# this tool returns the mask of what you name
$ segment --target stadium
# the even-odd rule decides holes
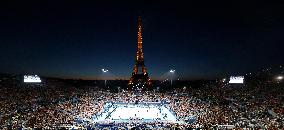
[[[127,91],[128,86],[123,86],[129,81],[108,81],[109,89],[105,89],[103,80],[95,81],[96,86],[93,86],[94,81],[82,80],[71,80],[52,78],[40,77],[41,83],[23,83],[22,76],[12,75],[1,75],[1,115],[0,117],[1,129],[15,129],[19,128],[26,129],[36,128],[51,129],[175,129],[193,129],[200,128],[207,129],[211,128],[226,129],[242,129],[246,128],[263,129],[279,129],[283,128],[283,80],[277,74],[283,72],[283,68],[277,68],[273,77],[269,77],[266,72],[260,71],[244,76],[245,82],[241,84],[229,83],[230,76],[220,79],[204,81],[186,81],[174,80],[172,86],[170,81],[153,81],[153,85],[160,86],[160,90],[153,91]],[[40,76],[25,76],[30,78],[38,81]],[[231,79],[238,80],[230,82],[238,82],[243,77],[231,77]],[[121,86],[119,91],[117,86]]]
[[[225,130],[230,129],[245,130],[250,129],[284,130],[284,70],[283,66],[284,30],[283,3],[267,1],[193,1],[189,0],[185,1],[121,1],[117,0],[67,1],[16,1],[2,0],[0,6],[0,130],[139,130],[187,130],[196,129]]]

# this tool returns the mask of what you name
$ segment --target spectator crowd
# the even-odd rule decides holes
[[[98,87],[75,87],[71,85],[58,85],[54,84],[41,87],[34,86],[32,87],[20,87],[11,85],[1,84],[0,89],[0,129],[35,128],[42,128],[46,129],[57,128],[98,128],[103,126],[98,122],[94,122],[94,119],[102,115],[105,110],[106,103],[113,102],[134,103],[138,101],[138,103],[153,102],[165,102],[165,104],[177,118],[177,122],[162,122],[158,120],[151,122],[137,124],[129,122],[119,123],[109,122],[109,127],[126,128],[140,127],[149,128],[178,128],[182,129],[189,128],[212,128],[224,126],[235,128],[277,129],[284,129],[284,108],[283,87],[275,86],[271,87],[269,84],[258,84],[247,86],[233,86],[213,84],[207,84],[202,87],[196,88],[178,89],[168,92],[159,92],[147,91],[139,93],[135,93],[131,91],[125,91],[114,93],[110,92]],[[190,121],[193,117],[195,119]]]

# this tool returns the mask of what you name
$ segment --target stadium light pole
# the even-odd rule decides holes
[[[172,87],[172,82],[173,76],[175,72],[176,71],[172,69],[169,71],[171,74],[171,85]]]
[[[106,69],[101,69],[103,73],[107,73],[109,71]],[[107,82],[106,77],[105,79],[105,88],[107,84]]]

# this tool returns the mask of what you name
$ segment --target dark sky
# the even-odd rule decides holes
[[[23,2],[11,1],[7,3],[0,2],[0,73],[21,73],[68,78],[100,78],[102,75],[101,68],[108,68],[113,78],[129,78],[133,69],[137,45],[137,18],[141,14],[144,28],[143,45],[146,65],[149,71],[150,78],[159,79],[172,68],[176,70],[176,75],[183,79],[207,78],[226,75],[241,75],[246,72],[273,65],[283,65],[284,61],[283,55],[284,39],[284,4],[275,2],[245,1],[189,1],[185,2],[171,1],[125,1],[83,2],[79,0],[73,1],[44,1]]]

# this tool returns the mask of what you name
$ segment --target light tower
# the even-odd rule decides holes
[[[103,74],[108,72],[108,70],[106,69],[101,69],[103,73]],[[104,80],[105,86],[106,88],[107,85],[107,80],[106,79]]]
[[[171,75],[171,80],[170,83],[172,87],[172,83],[174,72],[175,74],[175,70],[172,69],[169,71]]]
[[[151,82],[149,76],[148,78],[148,73],[144,63],[143,42],[142,44],[142,19],[140,15],[138,18],[138,36],[137,43],[138,41],[138,46],[136,54],[136,59],[134,67],[131,78],[130,79],[128,85],[129,85],[129,89],[133,90],[134,89],[140,89],[144,90],[149,89],[150,85],[151,87]]]

